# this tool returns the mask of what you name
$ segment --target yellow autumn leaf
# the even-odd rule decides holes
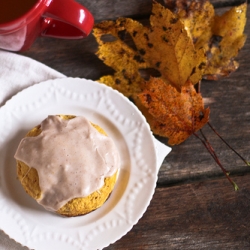
[[[205,44],[207,44],[212,35],[211,27],[213,26],[215,13],[213,5],[209,1],[205,0],[196,1],[192,0],[191,1],[183,0],[177,0],[173,2],[172,0],[165,0],[165,5],[175,13],[177,14],[180,19],[183,23],[186,30],[188,34],[192,39],[194,43],[196,48],[204,47]]]
[[[212,34],[210,50],[206,52],[211,56],[205,71],[203,78],[216,80],[222,76],[227,76],[238,68],[238,62],[235,61],[235,57],[237,56],[240,49],[244,46],[246,39],[246,35],[244,34],[244,30],[246,23],[246,18],[247,4],[245,3],[239,6],[234,7],[221,16],[215,16],[215,20],[212,29]]]
[[[217,80],[219,77],[227,76],[238,68],[238,62],[235,61],[235,57],[237,56],[239,51],[244,45],[246,38],[244,34],[244,30],[246,23],[246,16],[247,4],[245,3],[239,6],[232,8],[221,16],[215,15],[214,6],[207,0],[203,0],[199,1],[191,0],[187,2],[186,0],[178,0],[174,2],[170,0],[165,0],[166,6],[176,13],[184,25],[190,37],[192,38],[196,48],[202,47],[206,53],[207,59],[207,65],[204,71],[203,79]]]
[[[105,64],[113,68],[115,71],[114,75],[110,75],[101,77],[99,81],[121,92],[126,96],[130,98],[135,99],[137,95],[141,90],[142,78],[139,71],[140,69],[149,67],[147,63],[141,59],[140,51],[135,51],[129,46],[124,42],[121,34],[126,30],[128,26],[137,26],[137,29],[145,29],[141,24],[130,19],[119,18],[116,22],[112,21],[104,21],[96,25],[93,31],[93,33],[99,45],[99,49],[97,53],[98,57],[103,60]],[[107,38],[111,38],[111,43],[110,41],[106,42]]]
[[[94,27],[93,33],[99,45],[99,48],[97,53],[98,57],[104,61],[104,63],[111,67],[117,72],[112,76],[104,76],[99,80],[122,92],[127,96],[133,97],[135,93],[139,93],[143,87],[144,79],[141,73],[142,70],[152,69],[168,84],[170,84],[180,91],[181,87],[189,80],[194,84],[198,83],[201,79],[206,60],[203,49],[196,49],[191,39],[184,28],[183,23],[179,20],[175,14],[158,3],[154,1],[152,12],[150,19],[150,27],[144,26],[138,22],[128,18],[120,18],[115,21],[105,21],[98,24]],[[121,37],[122,32],[131,38],[133,47],[129,46]],[[109,42],[102,39],[106,35],[113,35],[113,40]]]

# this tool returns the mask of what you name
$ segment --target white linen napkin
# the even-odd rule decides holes
[[[5,103],[5,102],[20,91],[24,89],[37,83],[45,81],[51,79],[62,78],[66,77],[66,76],[58,72],[39,62],[24,56],[20,55],[10,52],[0,50],[0,109]],[[5,233],[0,230],[0,246],[0,250],[18,250],[27,249],[9,238]],[[157,165],[158,169],[159,169],[164,159],[171,149],[154,138],[154,140],[157,156]],[[0,228],[1,230],[1,221],[0,223]]]
[[[0,107],[9,99],[14,95],[20,91],[34,84],[51,79],[62,78],[66,76],[46,66],[45,65],[27,57],[26,57],[9,52],[3,51],[0,50]]]

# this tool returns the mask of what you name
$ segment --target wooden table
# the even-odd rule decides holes
[[[204,131],[215,149],[222,163],[231,173],[231,177],[238,185],[240,190],[235,192],[213,159],[199,141],[193,135],[182,144],[174,147],[170,155],[166,157],[160,169],[156,190],[150,205],[144,215],[128,234],[118,241],[105,249],[109,250],[118,249],[146,249],[150,250],[158,249],[250,249],[250,167],[245,166],[233,152],[225,146],[209,128],[205,126]],[[249,70],[250,60],[250,43],[248,39],[238,58],[240,65],[239,69],[229,77],[215,82],[202,82],[201,91],[207,106],[211,108],[210,122],[216,129],[241,155],[250,160],[250,74]],[[23,52],[22,54],[39,61],[53,68],[70,77],[86,78],[96,80],[101,76],[113,72],[107,67],[94,54],[97,49],[97,43],[91,34],[89,37],[83,40],[66,40],[39,38],[29,51]],[[131,17],[138,20],[148,19],[152,4],[151,0],[131,0],[127,1],[117,0],[78,0],[83,4],[93,13],[96,23],[102,20],[113,19],[122,16]],[[224,11],[229,6],[237,5],[243,1],[213,0],[212,2],[219,13]],[[246,33],[250,36],[250,23],[249,18],[246,27]],[[165,143],[167,139],[159,139]],[[247,14],[250,18],[250,8]]]

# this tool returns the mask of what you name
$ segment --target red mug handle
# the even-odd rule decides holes
[[[41,32],[41,36],[45,36],[49,37],[69,39],[78,39],[88,36],[92,29],[94,24],[94,19],[92,15],[85,7],[78,3],[73,0],[54,0],[48,7],[43,15],[42,28]]]

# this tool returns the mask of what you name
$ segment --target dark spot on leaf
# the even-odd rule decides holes
[[[121,82],[121,80],[119,79],[115,79],[115,82],[118,86]]]
[[[130,85],[133,84],[132,80],[131,79],[127,77],[126,79],[128,80],[128,84]]]
[[[128,80],[127,81],[127,84],[131,85],[133,83],[132,80],[133,82],[133,77],[125,70],[127,69],[123,69],[122,72],[124,79]]]
[[[124,55],[126,52],[122,47],[119,52],[119,54]]]
[[[137,50],[136,46],[133,40],[131,35],[130,34],[130,33],[125,30],[120,31],[118,33],[118,37],[128,46],[135,51]]]
[[[133,58],[134,60],[140,63],[141,63],[145,62],[143,58],[139,55],[135,55]]]
[[[167,29],[164,25],[162,28],[165,32]]]
[[[146,94],[145,97],[147,103],[150,104],[152,100],[151,96],[149,95],[151,94]]]
[[[154,65],[158,68],[159,68],[161,63],[162,62],[158,62]]]
[[[139,52],[141,55],[145,55],[146,51],[144,49],[140,49]]]
[[[204,62],[202,62],[199,66],[198,68],[201,70],[206,66],[206,63]]]
[[[127,79],[128,81],[129,78],[126,73],[126,69],[123,69],[122,72],[124,79]]]
[[[147,41],[149,40],[148,34],[146,33],[144,33],[144,36]]]
[[[163,41],[165,41],[167,43],[170,41],[164,36],[162,37]]]
[[[147,44],[149,48],[152,48],[153,46],[153,44],[151,43],[149,43]]]
[[[138,32],[137,31],[133,31],[133,37],[135,37],[136,36]]]
[[[198,38],[194,37],[193,38],[193,43],[195,44],[197,42]]]
[[[174,24],[178,22],[178,18],[172,18],[170,21],[171,24]]]
[[[204,113],[201,111],[200,110],[199,116],[200,122],[204,117]]]

